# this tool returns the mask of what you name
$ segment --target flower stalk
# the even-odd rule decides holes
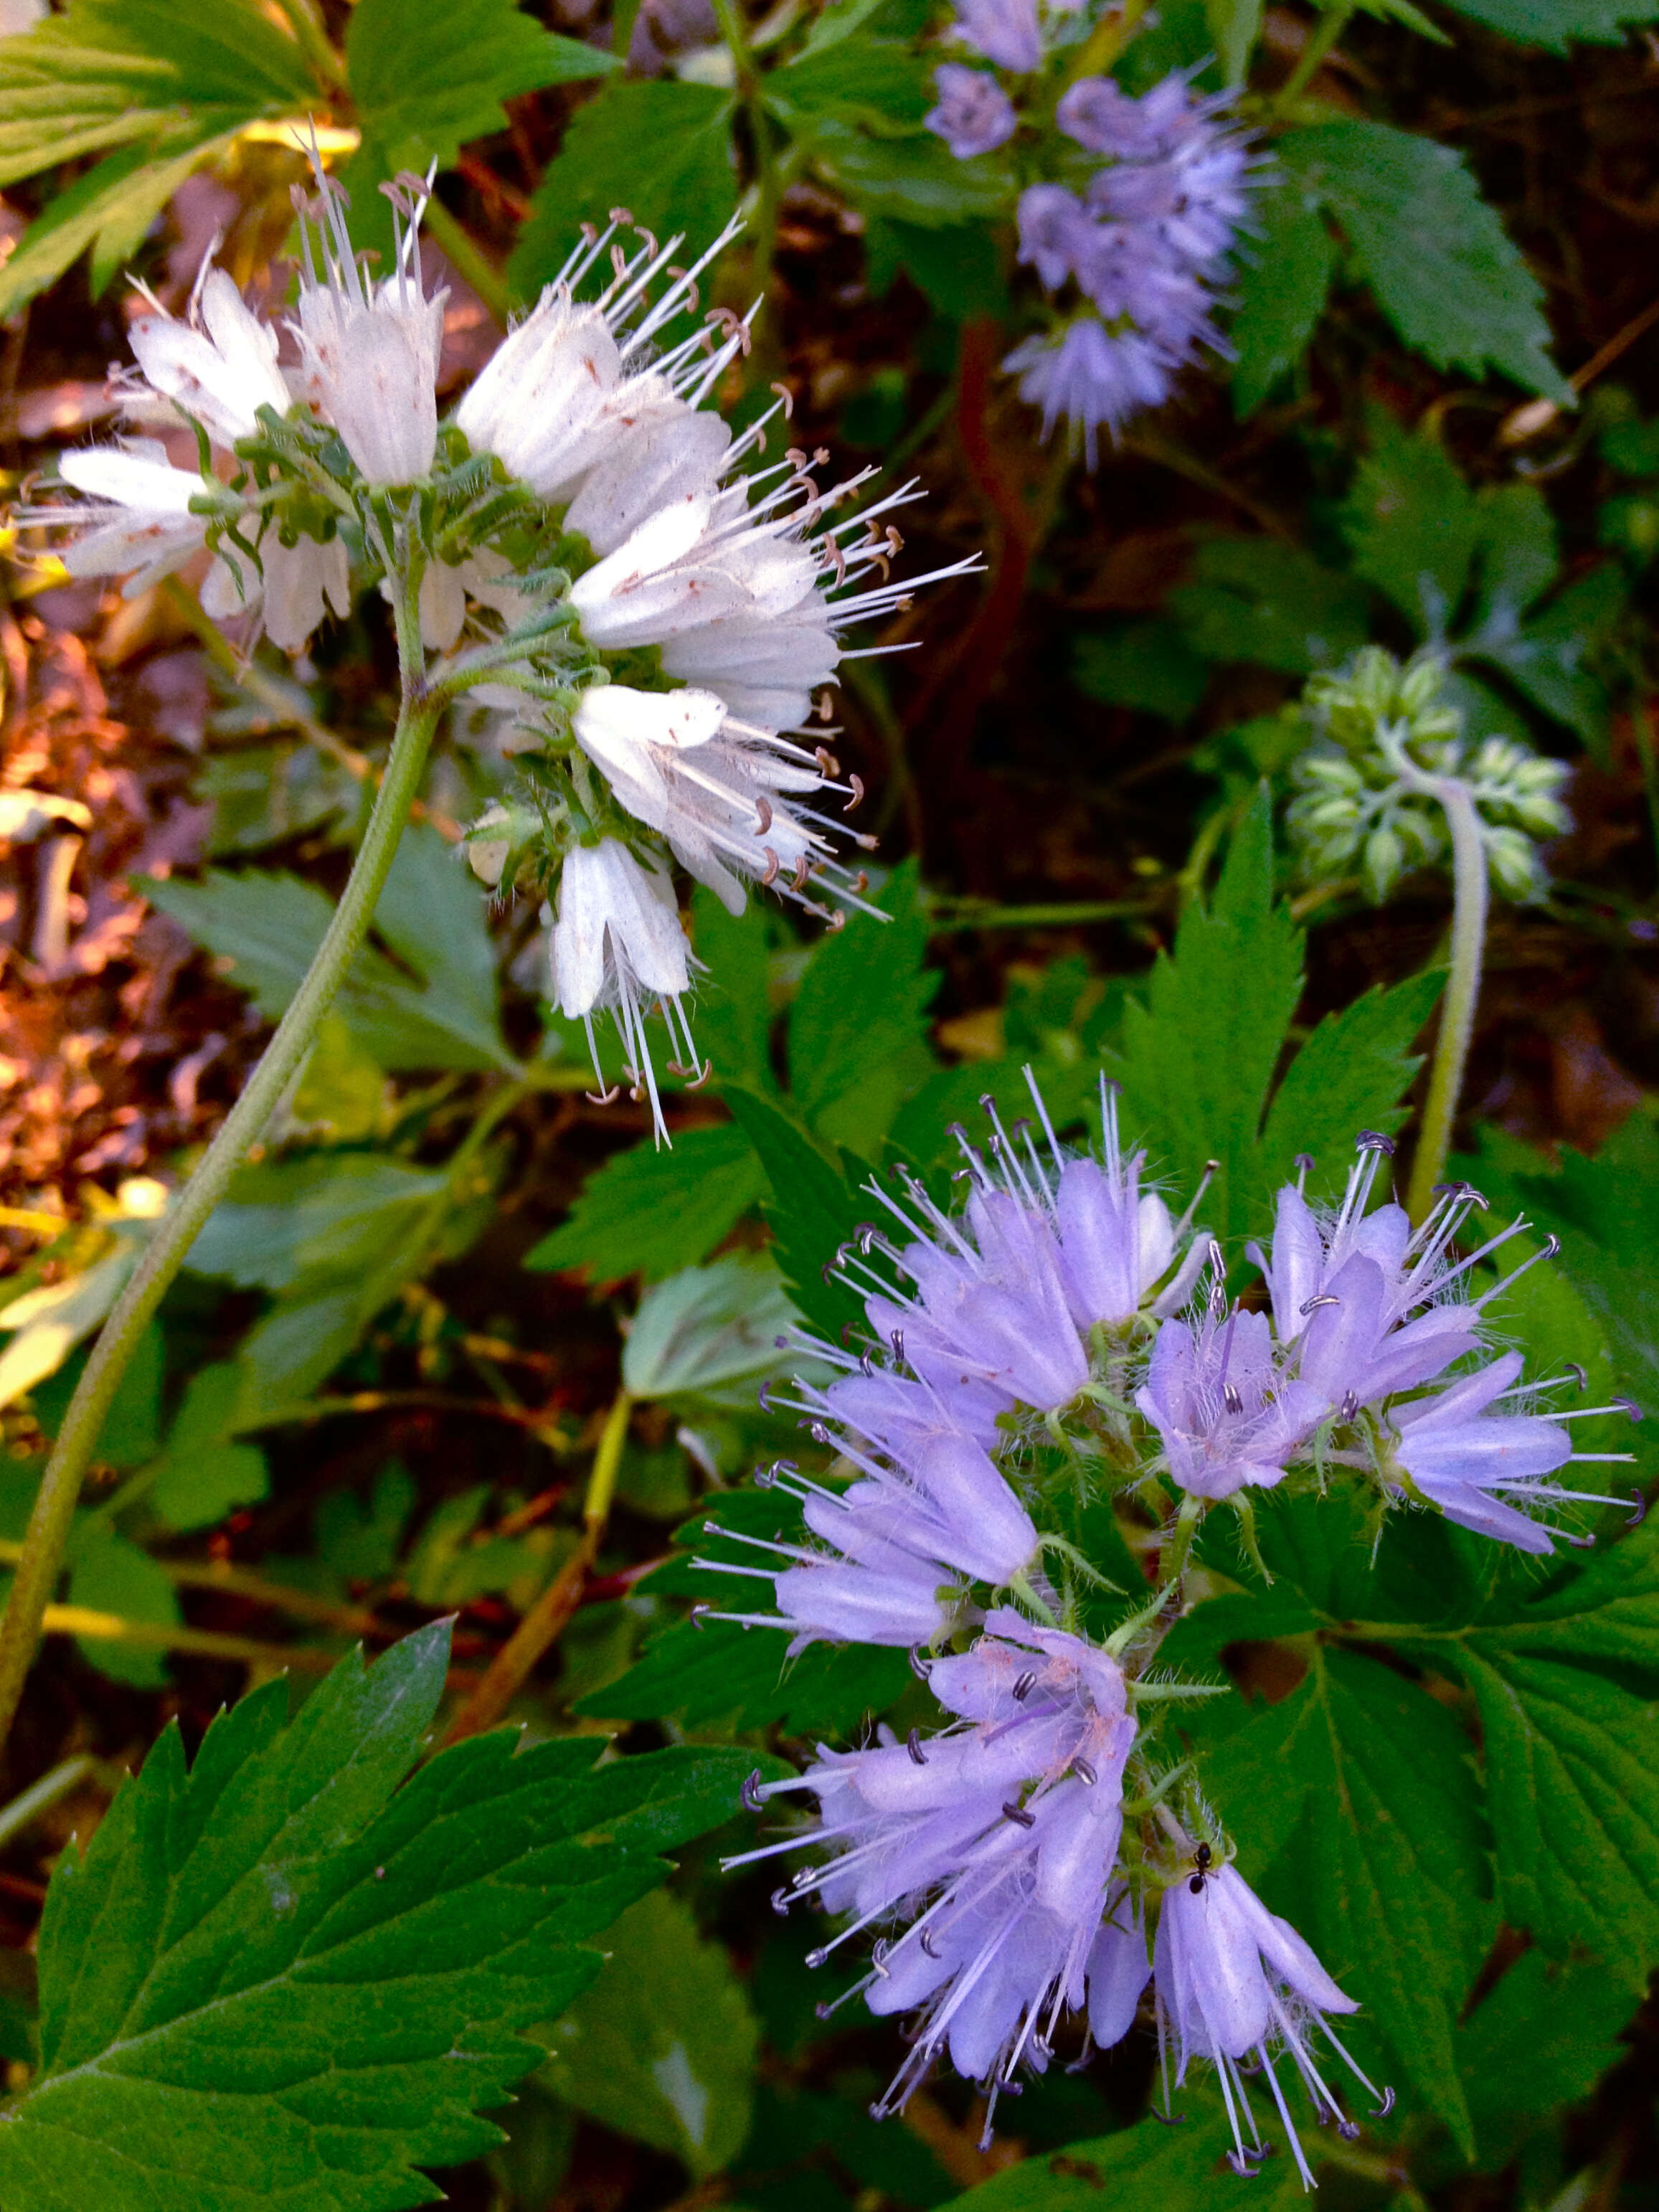
[[[1482,975],[1490,898],[1487,856],[1479,811],[1468,786],[1461,778],[1432,776],[1418,769],[1402,746],[1389,749],[1391,763],[1407,785],[1437,800],[1444,811],[1452,848],[1454,896],[1449,968],[1419,1136],[1408,1188],[1407,1209],[1413,1226],[1420,1226],[1433,1208],[1435,1188],[1443,1177],[1463,1085]]]
[[[452,685],[426,684],[418,612],[419,562],[406,559],[397,576],[394,605],[402,681],[400,712],[387,764],[348,884],[312,965],[241,1096],[167,1212],[103,1328],[65,1414],[32,1512],[0,1628],[0,1744],[9,1732],[58,1581],[82,1487],[108,1411],[141,1336],[188,1255],[191,1248],[301,1066],[364,939],[419,787],[439,715],[448,702]]]

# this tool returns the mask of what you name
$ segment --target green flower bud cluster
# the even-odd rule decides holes
[[[1419,778],[1455,779],[1468,790],[1479,816],[1491,880],[1499,893],[1520,902],[1541,896],[1547,879],[1537,842],[1565,832],[1571,820],[1559,794],[1567,769],[1514,738],[1490,736],[1470,750],[1462,736],[1462,716],[1441,696],[1445,667],[1438,656],[1424,652],[1403,665],[1382,648],[1368,646],[1342,674],[1315,677],[1305,689],[1301,715],[1317,740],[1294,766],[1295,796],[1286,822],[1304,877],[1325,882],[1358,868],[1373,902],[1382,903],[1410,871],[1441,863],[1450,843],[1443,808]]]

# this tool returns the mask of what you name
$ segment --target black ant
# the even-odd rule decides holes
[[[1196,1870],[1188,1881],[1189,1893],[1195,1896],[1201,1893],[1206,1875],[1211,1871],[1213,1856],[1211,1845],[1206,1842],[1200,1842],[1193,1856],[1193,1863]]]

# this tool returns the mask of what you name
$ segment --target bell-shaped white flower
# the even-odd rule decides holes
[[[138,289],[154,312],[134,322],[130,340],[143,377],[143,386],[127,386],[129,410],[157,420],[173,417],[175,406],[200,423],[212,439],[227,447],[258,432],[258,410],[266,404],[286,416],[293,399],[278,362],[278,334],[248,309],[228,274],[205,263],[185,320],[170,315],[142,285]],[[158,409],[156,400],[173,404]]]
[[[824,830],[839,826],[805,807],[794,813],[785,799],[831,787],[824,769],[834,763],[765,729],[737,721],[714,692],[687,688],[659,694],[611,684],[586,692],[573,721],[576,741],[605,775],[619,801],[639,819],[666,837],[679,861],[735,915],[744,908],[746,878],[779,887],[816,912],[829,911],[805,896],[809,878],[818,878],[848,903],[857,903],[861,884],[836,862]]]
[[[667,1138],[644,1024],[650,999],[657,1000],[674,1046],[676,1022],[689,1065],[674,1072],[696,1074],[698,1061],[683,1002],[690,988],[691,955],[666,872],[642,866],[618,840],[606,837],[595,847],[576,847],[565,858],[559,884],[557,918],[550,933],[549,953],[552,994],[564,1017],[583,1021],[601,1091],[605,1087],[592,1025],[595,1011],[611,1010],[628,1057],[627,1073],[635,1095],[648,1094],[658,1143]]]
[[[295,332],[304,359],[299,380],[303,395],[341,437],[368,484],[410,484],[428,474],[435,451],[437,374],[446,292],[423,296],[417,256],[418,221],[426,202],[419,179],[403,179],[390,191],[397,222],[394,273],[376,285],[367,282],[345,227],[343,187],[321,177],[317,201],[300,204],[304,263]],[[308,214],[317,220],[314,246]]]
[[[83,533],[62,547],[59,555],[70,574],[79,577],[134,573],[127,592],[134,595],[183,563],[204,541],[209,518],[190,510],[205,488],[199,474],[173,467],[162,444],[155,440],[135,438],[123,445],[67,452],[59,456],[59,475],[96,503],[74,509],[36,510],[24,520],[32,522],[73,520]]]
[[[258,547],[263,575],[252,572],[248,562],[231,553],[222,554],[210,568],[199,592],[203,609],[221,623],[243,614],[260,612],[264,633],[281,649],[292,654],[302,650],[330,608],[339,617],[350,612],[351,599],[349,562],[344,542],[337,535],[324,544],[304,535],[291,547],[283,544],[275,532],[268,529]]]

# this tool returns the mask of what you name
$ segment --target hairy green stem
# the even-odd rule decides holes
[[[765,106],[762,77],[739,0],[712,0],[720,29],[732,58],[738,93],[747,116],[756,169],[757,193],[755,280],[757,289],[763,296],[769,289],[776,236],[782,185],[772,121]]]
[[[9,1733],[59,1574],[84,1474],[92,1460],[106,1415],[138,1341],[204,1225],[301,1066],[367,933],[419,785],[437,720],[449,693],[425,684],[418,614],[419,562],[410,560],[399,576],[395,609],[403,684],[399,717],[386,769],[344,892],[313,963],[240,1099],[163,1219],[100,1334],[63,1421],[29,1522],[0,1630],[0,1744]]]
[[[1443,1005],[1428,1091],[1407,1194],[1407,1210],[1413,1224],[1421,1223],[1432,1207],[1434,1188],[1443,1177],[1462,1088],[1481,980],[1489,902],[1486,860],[1476,805],[1467,787],[1455,778],[1422,778],[1422,782],[1444,808],[1451,836],[1454,873],[1454,904],[1449,981]]]

